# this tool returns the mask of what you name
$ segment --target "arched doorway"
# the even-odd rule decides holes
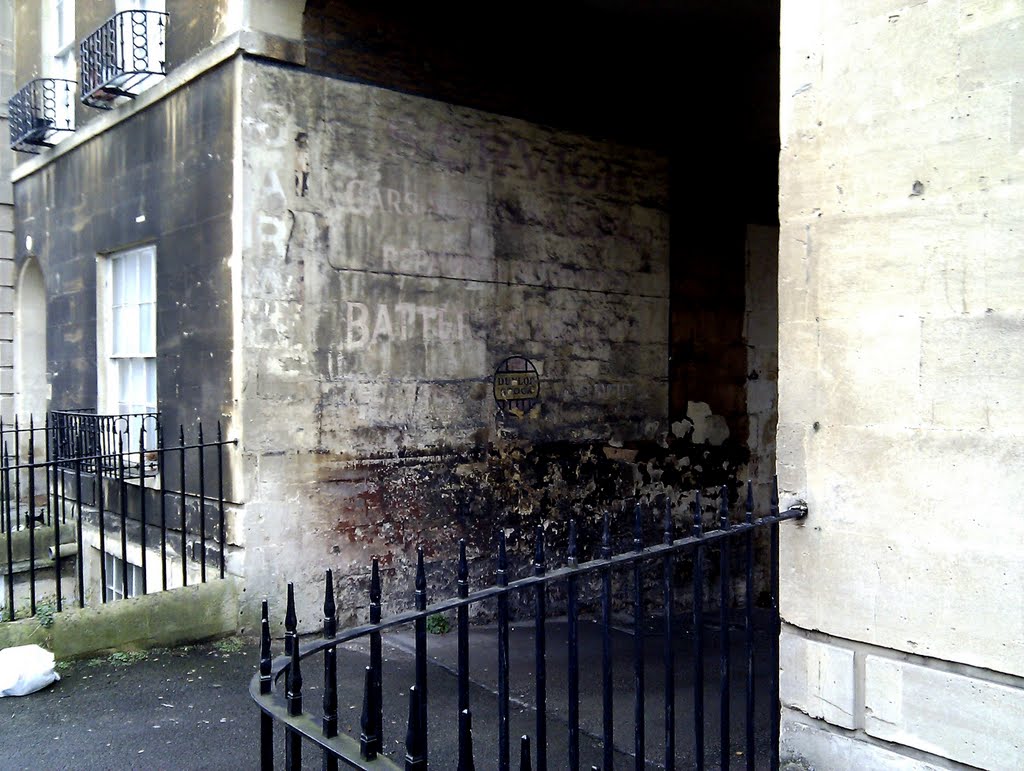
[[[48,408],[49,386],[47,379],[46,302],[45,282],[37,260],[30,258],[23,265],[18,283],[15,312],[15,413],[26,421],[31,414],[38,420],[43,420]]]

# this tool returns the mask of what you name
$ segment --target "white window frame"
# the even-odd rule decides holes
[[[134,10],[143,10],[150,11],[165,12],[165,0],[116,0],[115,5],[115,12],[119,12]]]
[[[77,46],[75,11],[75,0],[50,0],[44,6],[46,11],[43,15],[43,69],[44,77],[68,80],[78,83],[76,52]],[[69,92],[58,88],[55,108],[57,125],[61,127],[74,126],[74,117],[77,87]],[[69,133],[59,130],[50,141],[60,142]]]
[[[97,405],[99,413],[109,415],[157,412],[156,361],[156,250],[155,245],[144,245],[104,255],[98,259],[97,346]],[[138,452],[140,422],[131,421],[127,451]],[[156,425],[145,424],[147,449],[154,449],[156,442]]]
[[[53,0],[53,22],[52,29],[53,43],[51,50],[58,53],[74,46],[76,40],[75,17],[75,0]]]
[[[128,573],[128,598],[138,597],[142,595],[143,576],[141,567],[130,562],[126,562],[119,557],[109,552],[103,552],[106,584],[105,588],[107,601],[125,599],[123,592],[123,576],[126,569]]]

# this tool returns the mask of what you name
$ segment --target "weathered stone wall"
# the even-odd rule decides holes
[[[14,69],[15,79],[14,89],[19,88],[32,78],[40,77],[42,46],[42,4],[31,0],[11,0],[15,3],[13,24],[7,28],[17,33],[17,46],[12,55],[16,56]]]
[[[783,528],[783,687],[786,749],[809,758],[817,768],[929,768],[955,762],[988,768],[1017,768],[1024,749],[1024,566],[1019,553],[1024,537],[1024,408],[1022,245],[1024,173],[1024,7],[1018,2],[877,2],[785,3],[782,20],[779,469],[786,499],[806,498],[812,514],[804,526]]]
[[[14,226],[13,192],[10,180],[10,174],[15,162],[14,152],[10,150],[6,139],[9,135],[8,101],[15,91],[14,78],[15,59],[14,42],[14,0],[0,0],[0,136],[5,140],[0,146],[0,418],[8,422],[14,415],[13,331],[14,327],[14,288],[15,284],[13,232]]]
[[[47,300],[46,344],[53,410],[97,406],[97,276],[99,256],[147,242],[156,246],[156,317],[157,397],[165,424],[174,431],[182,422],[191,428],[199,418],[210,424],[222,416],[229,421],[232,405],[232,320],[230,260],[232,252],[232,190],[235,72],[232,62],[211,71],[142,112],[16,180],[14,190],[17,211],[15,256],[19,268],[31,257],[37,261],[45,280]]]
[[[756,501],[769,501],[775,470],[775,450],[778,415],[778,227],[762,226],[748,226],[747,233],[745,271],[745,310],[742,339],[746,346],[745,393],[744,415],[747,428],[746,442],[750,455],[745,477],[755,482]]]
[[[249,459],[247,575],[251,587],[279,588],[287,577],[315,598],[325,566],[351,579],[368,568],[369,554],[406,565],[418,543],[449,559],[456,539],[467,536],[478,554],[491,554],[493,531],[505,522],[532,528],[544,518],[633,494],[644,481],[636,463],[650,445],[667,456],[667,165],[656,156],[498,116],[246,60],[243,80],[244,238],[242,297],[244,447]],[[528,356],[540,374],[540,398],[517,415],[496,405],[491,376],[506,356]]]

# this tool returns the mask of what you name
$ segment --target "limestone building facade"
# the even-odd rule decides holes
[[[1024,162],[1024,5],[1018,2],[896,2],[783,3],[781,21],[779,355],[778,461],[781,484],[790,495],[806,499],[813,514],[804,526],[786,531],[783,542],[783,747],[822,768],[1016,768],[1024,757],[1024,561],[1020,560],[1024,533],[1024,408],[1022,207]]]
[[[229,461],[231,570],[245,576],[252,601],[290,580],[314,601],[324,568],[335,568],[344,607],[362,608],[370,553],[384,558],[385,581],[404,591],[407,566],[422,542],[445,576],[444,556],[460,537],[488,565],[498,525],[525,538],[542,519],[563,535],[569,516],[593,537],[602,511],[632,497],[670,496],[683,522],[691,492],[756,476],[763,492],[771,475],[775,397],[775,296],[774,45],[754,35],[770,13],[753,10],[742,29],[749,50],[731,66],[741,101],[717,94],[712,103],[729,128],[713,132],[696,123],[672,124],[655,93],[735,31],[711,2],[693,12],[585,2],[542,18],[528,8],[494,31],[465,11],[429,16],[411,3],[384,13],[357,3],[63,3],[18,4],[17,94],[42,80],[54,111],[24,125],[18,149],[34,151],[13,170],[16,258],[26,310],[21,414],[90,407],[99,411],[159,413],[165,426],[219,418],[239,446]],[[712,30],[683,59],[647,41],[697,20]],[[696,200],[672,179],[706,179],[712,193]],[[740,166],[764,172],[736,191],[727,179]],[[132,65],[111,80],[101,54]],[[606,46],[625,29],[620,56],[609,60]],[[147,46],[127,56],[128,30]]]
[[[484,560],[496,525],[523,534],[543,520],[557,533],[570,515],[592,528],[599,511],[632,496],[670,495],[684,519],[692,490],[753,477],[764,487],[777,465],[785,504],[806,500],[811,516],[783,538],[783,751],[819,768],[1016,767],[1024,727],[1022,566],[1021,250],[1016,237],[1024,131],[1022,3],[973,0],[637,3],[577,0],[557,8],[521,3],[496,28],[465,3],[443,12],[404,2],[384,12],[367,3],[320,0],[130,3],[17,2],[14,88],[66,74],[76,93],[55,119],[73,119],[75,131],[29,126],[52,145],[14,167],[10,248],[18,284],[19,413],[132,402],[173,424],[220,418],[239,443],[230,460],[232,570],[247,580],[246,624],[261,597],[295,581],[303,629],[315,627],[322,570],[334,568],[344,614],[359,615],[371,553],[380,556],[396,593],[407,587],[415,545],[425,544],[438,582],[457,538]],[[165,19],[140,33],[163,35],[159,58],[142,60],[138,81],[97,89],[80,43],[117,14],[135,11]],[[115,264],[130,265],[153,323],[121,398],[112,292]],[[4,392],[3,309],[0,305],[0,397]],[[63,12],[74,45],[52,31]]]

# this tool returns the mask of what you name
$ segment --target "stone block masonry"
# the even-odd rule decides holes
[[[871,736],[912,747],[977,767],[994,769],[1015,767],[1024,755],[1024,741],[1017,729],[1024,720],[1024,688],[1010,686],[910,663],[870,655],[865,657],[865,731]]]
[[[0,289],[5,290],[0,293],[0,350],[12,348],[14,338],[14,306],[13,289],[16,285],[13,237],[13,193],[9,175],[15,164],[15,153],[8,148],[9,124],[7,113],[7,103],[15,91],[14,80],[13,2],[9,0],[0,0],[0,135],[6,139],[0,146]],[[14,416],[13,362],[8,359],[0,361],[0,372],[3,376],[0,380],[0,418],[9,422]]]
[[[1017,769],[1024,752],[1021,735],[1016,729],[1024,715],[1024,689],[1017,679],[977,668],[958,666],[924,657],[901,654],[875,646],[789,627],[783,630],[780,648],[781,697],[786,726],[783,737],[783,756],[823,763],[824,768],[943,768],[943,758],[974,767],[990,769]],[[896,744],[903,748],[899,753],[891,750]]]
[[[246,60],[242,72],[244,175],[241,293],[244,445],[255,473],[248,499],[250,582],[277,587],[286,576],[304,591],[317,592],[324,567],[366,571],[370,554],[407,564],[417,542],[444,556],[458,537],[469,537],[486,555],[495,527],[510,514],[529,531],[559,496],[577,502],[595,494],[590,469],[610,464],[604,495],[635,491],[639,472],[600,453],[600,446],[643,442],[667,444],[668,232],[667,160],[653,154],[500,116]],[[499,408],[492,389],[493,372],[510,356],[527,357],[539,374],[539,398],[519,415]],[[507,467],[534,458],[545,495],[535,494],[532,470],[506,475]],[[275,512],[298,505],[288,524]]]
[[[1024,605],[1022,564],[1024,477],[1024,373],[1019,346],[1024,319],[1021,279],[1024,178],[1024,112],[1021,107],[1024,7],[1020,3],[879,1],[783,4],[781,23],[779,357],[778,466],[785,499],[803,498],[813,513],[804,526],[783,531],[782,607],[792,659],[782,672],[787,746],[817,768],[928,768],[960,763],[987,768],[1020,768],[1024,730]],[[854,683],[853,713],[845,684]]]

